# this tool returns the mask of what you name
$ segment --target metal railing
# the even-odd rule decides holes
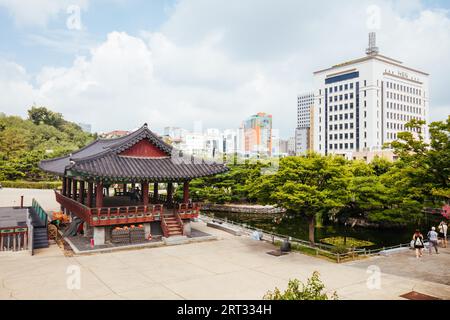
[[[48,223],[48,216],[44,209],[43,209],[37,201],[33,198],[32,201],[32,207],[35,211],[39,218],[44,224],[45,227],[47,227]]]
[[[274,243],[283,241],[288,239],[294,251],[298,250],[311,255],[322,256],[326,257],[338,263],[357,259],[361,257],[366,257],[380,254],[380,252],[399,248],[409,248],[410,244],[400,244],[395,246],[385,247],[374,249],[364,249],[348,248],[349,251],[344,253],[334,252],[332,251],[337,249],[335,246],[321,243],[316,243],[313,245],[308,241],[267,231],[245,224],[232,221],[227,219],[215,218],[203,215],[200,215],[200,219],[205,222],[218,222],[227,224],[238,228],[240,233],[249,236],[255,231],[259,232],[262,236],[262,240]]]

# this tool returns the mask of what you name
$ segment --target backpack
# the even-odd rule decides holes
[[[416,237],[415,241],[415,245],[419,246],[423,245],[421,238],[422,237],[417,236],[419,237]]]

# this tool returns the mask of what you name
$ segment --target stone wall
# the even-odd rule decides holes
[[[237,213],[252,213],[271,214],[282,213],[286,212],[286,209],[273,206],[249,205],[237,205],[227,204],[223,205],[217,204],[202,204],[201,210],[206,211],[234,212]]]

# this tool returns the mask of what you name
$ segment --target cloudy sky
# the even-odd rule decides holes
[[[296,94],[312,89],[312,72],[349,59],[361,57],[367,45],[367,33],[375,27],[381,53],[402,61],[409,66],[431,73],[431,120],[441,120],[450,114],[449,76],[450,72],[450,2],[425,0],[376,1],[346,0],[333,1],[271,0],[38,0],[0,0],[0,112],[25,116],[27,109],[33,104],[46,106],[65,115],[68,120],[92,124],[95,131],[136,128],[146,122],[159,133],[164,126],[179,126],[192,129],[196,120],[201,120],[204,127],[235,128],[249,115],[262,111],[273,114],[275,126],[285,138],[292,135],[296,122]],[[373,22],[374,8],[379,8],[380,18]]]

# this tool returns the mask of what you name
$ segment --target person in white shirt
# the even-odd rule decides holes
[[[427,235],[429,242],[429,254],[432,254],[432,247],[434,247],[436,254],[439,254],[438,249],[438,234],[435,230],[437,229],[434,227],[432,227],[431,231],[429,231]]]

